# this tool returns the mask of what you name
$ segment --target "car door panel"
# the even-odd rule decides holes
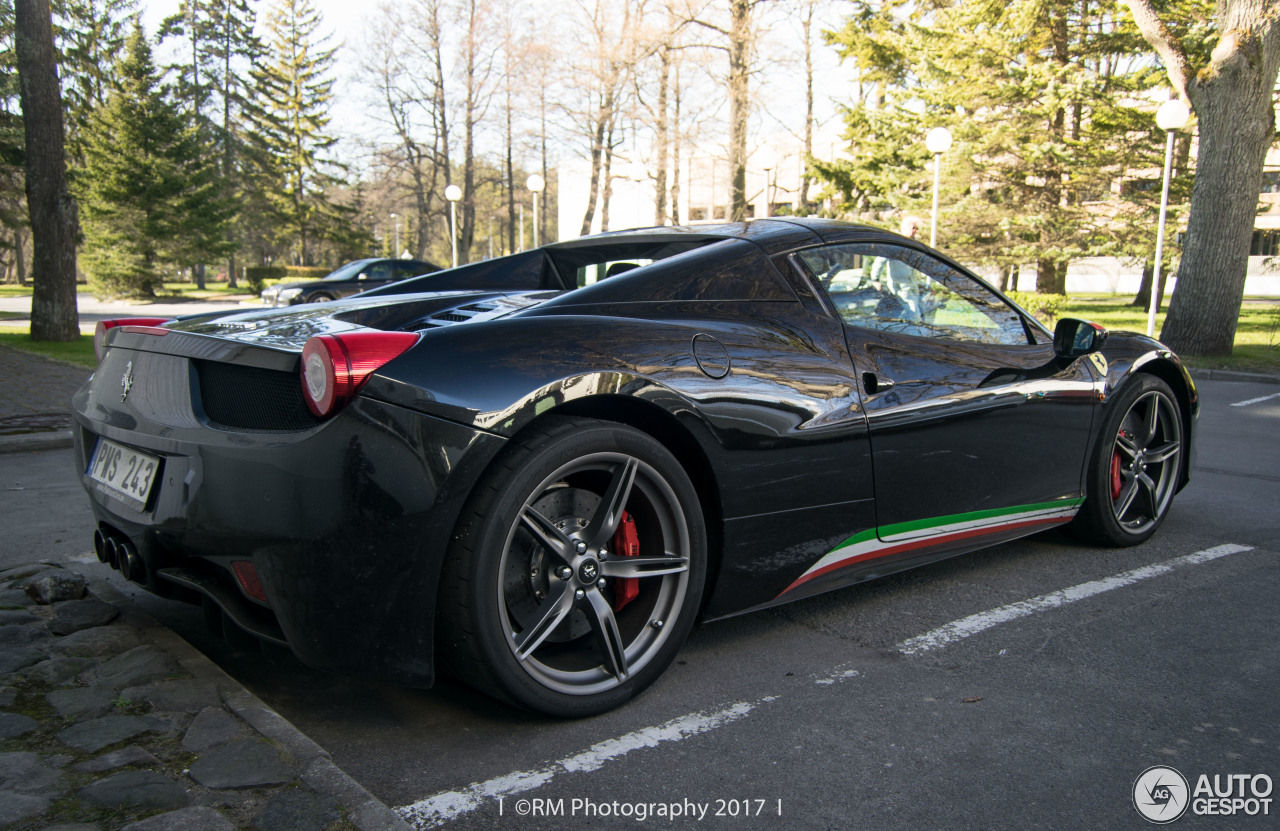
[[[1047,339],[1038,337],[1017,311],[974,277],[919,248],[882,242],[833,245],[800,254],[844,323],[855,375],[861,379],[872,450],[878,536],[881,541],[902,541],[1021,523],[1057,520],[1072,512],[1081,499],[1083,466],[1099,397],[1095,376],[1085,360],[1062,366]]]
[[[1058,369],[1051,345],[939,344],[915,337],[865,330],[849,331],[852,361],[860,373],[893,380],[889,388],[865,398],[872,447],[879,536],[887,540],[927,536],[938,531],[932,520],[1080,499],[1083,465],[1097,400],[1096,381],[1085,360]],[[993,523],[1008,514],[994,514]]]

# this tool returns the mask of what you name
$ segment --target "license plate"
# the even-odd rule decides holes
[[[144,507],[160,463],[158,458],[105,439],[100,439],[90,462],[88,476],[108,491],[140,509]]]

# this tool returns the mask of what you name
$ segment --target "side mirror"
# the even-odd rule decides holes
[[[368,274],[363,272],[357,275],[356,279],[359,281],[368,280]]]
[[[1072,318],[1062,318],[1056,325],[1054,339],[1054,350],[1058,357],[1072,359],[1099,351],[1107,341],[1108,331],[1104,328],[1091,322]]]

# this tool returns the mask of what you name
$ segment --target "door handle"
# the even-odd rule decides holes
[[[878,376],[873,372],[865,372],[861,374],[865,392],[869,395],[875,395],[881,392],[885,392],[894,386],[894,381],[890,379]]]

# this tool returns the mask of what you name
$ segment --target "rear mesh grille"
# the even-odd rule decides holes
[[[235,429],[281,431],[294,431],[308,429],[321,423],[306,406],[299,377],[293,373],[210,361],[194,360],[200,387],[201,403],[205,414],[215,425]]]

